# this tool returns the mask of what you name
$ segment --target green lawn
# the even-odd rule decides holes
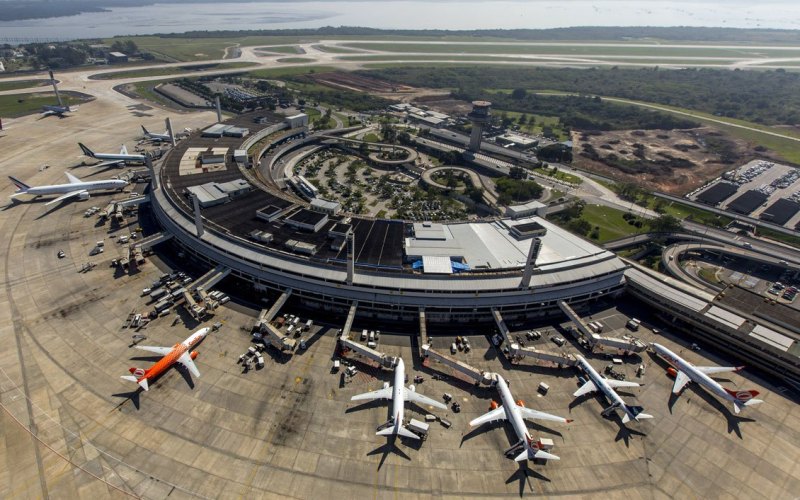
[[[368,133],[370,134],[366,134],[363,138],[364,141],[368,142],[377,143],[381,141],[380,137],[377,134],[373,133]]]
[[[262,69],[249,72],[246,74],[256,78],[263,78],[268,79],[316,73],[335,71],[336,68],[328,66],[296,66],[294,67],[289,67]]]
[[[189,66],[160,68],[156,67],[99,74],[94,78],[104,80],[113,79],[136,78],[141,77],[158,76],[197,72],[198,71],[237,69],[255,66],[257,63],[241,62],[234,62],[230,63],[195,65]]]
[[[539,174],[554,178],[571,184],[578,185],[584,181],[580,177],[559,170],[553,175],[551,168],[536,168],[532,170]]]
[[[49,84],[50,80],[34,79],[29,80],[5,81],[0,81],[0,91],[7,91],[12,90],[23,89],[31,87],[41,86]]]
[[[401,53],[466,54],[479,54],[483,53],[502,54],[563,55],[574,56],[623,56],[678,57],[726,57],[740,59],[759,57],[767,58],[774,57],[800,57],[800,50],[777,50],[760,46],[757,52],[745,53],[739,48],[724,48],[701,45],[676,47],[653,45],[643,47],[620,44],[615,46],[584,44],[578,43],[567,45],[549,45],[545,43],[473,44],[447,44],[372,42],[350,42],[343,45],[347,47]]]
[[[312,58],[298,57],[290,57],[288,58],[283,58],[277,59],[277,62],[284,63],[308,63],[313,62],[316,60]]]
[[[260,51],[284,54],[298,54],[303,53],[298,46],[290,45],[281,45],[279,46],[266,46],[256,48]]]
[[[0,109],[2,109],[4,117],[13,118],[41,112],[44,105],[56,105],[57,101],[53,92],[0,95]],[[77,96],[68,94],[64,91],[60,92],[63,103],[70,106],[77,105],[87,101],[89,99],[82,99]]]
[[[524,113],[513,111],[496,109],[498,110],[491,110],[493,114],[498,116],[504,113],[519,127],[521,131],[533,135],[540,135],[544,126],[549,126],[553,128],[559,140],[563,141],[570,138],[561,130],[560,121],[558,117]],[[523,114],[535,117],[535,124],[532,128],[529,124],[521,125],[518,124],[518,119]]]
[[[156,85],[170,81],[168,80],[161,81],[157,80],[153,81],[138,82],[134,84],[135,92],[144,99],[160,104],[167,107],[176,108],[181,108],[181,106],[153,90]]]
[[[592,227],[599,226],[599,237],[596,241],[602,243],[635,234],[647,232],[649,227],[638,228],[630,224],[621,217],[627,212],[609,207],[587,204],[583,211],[581,218],[590,223]]]

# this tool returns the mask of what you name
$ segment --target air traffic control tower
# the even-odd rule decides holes
[[[482,139],[483,131],[484,126],[490,121],[490,110],[491,102],[485,101],[472,101],[473,109],[467,116],[472,124],[472,128],[469,146],[469,151],[474,153],[479,151]]]

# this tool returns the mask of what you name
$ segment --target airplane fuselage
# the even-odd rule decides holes
[[[704,387],[716,395],[728,401],[734,402],[737,400],[726,392],[722,385],[703,372],[697,369],[692,365],[667,348],[654,342],[652,345],[657,354],[679,371],[685,373],[691,381],[696,383]]]
[[[393,424],[395,428],[397,428],[403,425],[404,413],[404,406],[405,400],[404,395],[405,373],[404,361],[400,358],[395,369],[392,392],[392,415],[394,420]]]
[[[173,349],[147,370],[143,370],[143,373],[133,373],[137,378],[137,383],[144,379],[150,380],[156,378],[170,368],[179,358],[192,349],[208,334],[211,329],[207,327],[199,330],[182,342],[174,345]]]
[[[503,408],[506,414],[507,419],[511,424],[519,440],[528,443],[532,441],[527,427],[522,416],[518,406],[514,399],[506,382],[503,377],[498,375],[497,380],[497,388],[499,392]]]
[[[94,153],[93,157],[97,159],[104,160],[115,160],[133,163],[144,163],[145,159],[144,155],[121,154],[99,153]]]
[[[76,183],[31,187],[24,191],[24,194],[35,195],[63,194],[83,190],[87,191],[102,190],[122,189],[126,187],[128,183],[123,180],[115,180],[91,181]]]
[[[576,358],[579,364],[588,377],[606,398],[610,403],[615,404],[627,412],[627,408],[626,404],[613,388],[609,386],[605,378],[602,377],[591,365],[586,359],[579,355]]]

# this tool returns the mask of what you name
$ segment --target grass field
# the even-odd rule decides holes
[[[287,58],[283,58],[277,59],[277,62],[282,63],[310,63],[315,61],[316,60],[312,58],[296,57],[291,57]]]
[[[246,74],[256,78],[263,78],[268,79],[316,73],[321,73],[325,72],[336,71],[336,68],[329,66],[304,66],[300,67],[288,67],[254,70]]]
[[[49,84],[49,80],[35,79],[30,80],[5,81],[0,81],[0,91],[7,91],[12,90],[23,89],[31,87],[41,86]]]
[[[579,177],[559,170],[554,175],[552,169],[536,168],[532,170],[539,174],[543,175],[572,184],[577,185],[581,184],[584,181]]]
[[[138,82],[134,84],[135,92],[144,99],[160,104],[167,107],[176,108],[181,108],[179,105],[153,90],[156,85],[161,83],[165,83],[170,80],[163,81],[161,80],[152,81]]]
[[[648,228],[645,226],[638,228],[630,224],[621,217],[628,211],[615,209],[610,207],[599,205],[587,205],[584,209],[581,218],[590,223],[592,227],[599,227],[599,238],[595,241],[602,243],[635,234],[647,232]]]
[[[503,113],[511,119],[523,132],[534,135],[540,135],[544,126],[549,126],[553,128],[559,140],[563,141],[569,139],[568,134],[562,133],[559,117],[523,113],[512,111],[497,109],[491,112],[495,115],[499,115]],[[519,117],[524,114],[535,118],[535,126],[530,126],[529,124],[519,125],[518,121]]]
[[[375,42],[347,42],[344,47],[401,53],[464,54],[520,54],[586,56],[626,56],[665,57],[697,57],[701,58],[724,57],[735,59],[746,59],[780,57],[800,57],[800,48],[792,50],[778,50],[760,46],[756,52],[735,48],[722,48],[710,46],[663,46],[655,45],[643,47],[620,44],[616,45],[583,43],[552,45],[546,43],[472,44],[443,44]]]
[[[4,117],[14,118],[40,112],[43,105],[56,105],[56,99],[53,92],[0,95],[0,109],[2,109]],[[77,105],[87,101],[89,99],[82,99],[76,95],[72,95],[62,91],[60,92],[63,103],[70,106]]]
[[[272,46],[258,47],[259,51],[275,53],[284,54],[299,54],[303,53],[301,49],[294,45],[280,45],[276,46]]]
[[[135,37],[118,37],[104,40],[108,45],[117,40],[133,40],[140,49],[160,56],[166,60],[179,62],[186,61],[195,61],[220,59],[224,56],[226,47],[235,45],[239,43],[243,46],[266,46],[271,45],[282,46],[299,42],[299,37],[287,37],[251,36],[224,38],[164,38],[156,36],[139,36]]]
[[[140,77],[159,76],[175,74],[190,73],[200,71],[216,70],[237,69],[255,66],[257,63],[239,62],[231,62],[233,63],[212,64],[208,64],[179,67],[163,68],[145,68],[133,70],[108,73],[99,74],[94,78],[104,80],[113,79],[136,78]]]

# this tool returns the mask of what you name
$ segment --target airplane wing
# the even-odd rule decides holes
[[[447,410],[447,406],[440,402],[428,397],[417,393],[406,388],[404,388],[404,399],[407,401],[411,401],[420,405],[424,405],[433,406],[440,409]]]
[[[80,190],[72,191],[45,203],[45,207],[72,197],[80,195],[82,193],[86,192],[85,188]]]
[[[735,372],[740,371],[743,367],[717,367],[715,366],[711,367],[695,366],[696,369],[706,374],[710,374],[730,372]]]
[[[192,360],[190,352],[186,351],[177,361],[179,363],[189,370],[190,373],[195,377],[200,377],[200,373],[193,360]]]
[[[69,174],[67,171],[66,176],[71,184],[81,183],[82,181],[74,175],[70,173]]]
[[[613,388],[628,387],[639,387],[642,385],[634,382],[611,379],[606,380],[606,382],[609,386]]]
[[[48,110],[41,113],[42,117],[45,117],[50,116],[56,114],[56,112],[51,110]]]
[[[364,393],[351,397],[351,401],[364,400],[387,399],[392,399],[392,388],[391,387],[382,389],[370,392]]]
[[[597,389],[596,385],[591,381],[587,381],[584,385],[579,388],[572,396],[577,397],[596,391]]]
[[[173,348],[168,347],[146,346],[142,346],[138,345],[134,348],[151,352],[162,355],[166,355],[170,353]]]
[[[507,417],[504,409],[502,406],[490,411],[483,415],[469,422],[470,427],[476,427],[488,422],[499,420],[505,420]]]
[[[568,423],[572,420],[561,417],[539,411],[524,407],[519,407],[520,412],[523,418],[527,419],[546,420],[559,422],[564,423]]]
[[[673,387],[672,392],[676,394],[680,393],[683,389],[691,380],[684,372],[678,371]]]
[[[91,165],[90,166],[95,168],[99,168],[111,166],[117,166],[125,163],[124,160],[111,160],[109,161],[105,161],[97,164]]]

